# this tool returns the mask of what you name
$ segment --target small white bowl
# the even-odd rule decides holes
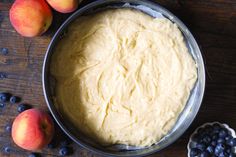
[[[200,126],[196,129],[195,130],[191,135],[187,146],[188,152],[188,157],[190,157],[190,150],[191,150],[190,146],[195,144],[195,141],[194,143],[192,139],[193,137],[193,136],[197,134],[197,132],[200,128],[204,128],[205,126],[209,125],[213,126],[213,124],[219,124],[220,126],[225,128],[229,131],[230,131],[233,138],[236,138],[236,134],[234,129],[233,131],[233,129],[229,127],[230,126],[224,123],[216,122],[209,122],[207,123],[206,123]]]

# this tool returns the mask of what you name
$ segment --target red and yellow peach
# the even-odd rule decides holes
[[[41,149],[50,142],[53,136],[54,132],[54,125],[52,120],[50,116],[46,113],[38,109],[29,109],[19,114],[15,119],[12,126],[12,137],[14,142],[20,147],[27,150],[33,151]]]
[[[16,0],[13,4],[10,10],[10,20],[12,25],[19,34],[26,37],[32,37],[40,35],[46,31],[48,29],[52,22],[52,18],[53,18],[51,10],[47,3],[43,0]]]
[[[63,13],[69,13],[74,11],[78,8],[79,0],[47,0],[48,4],[57,11]]]

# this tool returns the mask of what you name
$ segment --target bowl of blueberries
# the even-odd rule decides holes
[[[191,136],[187,147],[188,151],[188,157],[236,157],[236,138],[235,131],[226,124],[224,124],[217,122],[214,122],[210,123],[206,123],[196,129],[194,133]]]

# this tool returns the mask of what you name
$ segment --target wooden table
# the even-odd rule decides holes
[[[158,0],[158,2],[178,16],[190,29],[196,38],[201,48],[205,60],[207,77],[205,97],[198,115],[194,122],[185,134],[171,146],[157,154],[151,155],[158,157],[185,157],[187,153],[186,148],[189,136],[197,126],[210,121],[215,121],[226,122],[232,127],[236,129],[236,0]],[[55,14],[53,25],[47,33],[41,37],[31,38],[24,38],[17,34],[10,24],[8,14],[9,9],[13,0],[0,0],[0,49],[4,47],[9,49],[8,55],[0,55],[0,91],[7,91],[15,95],[22,97],[22,102],[30,104],[36,107],[47,109],[43,95],[42,89],[41,76],[42,64],[45,52],[49,42],[59,25],[70,15]],[[5,108],[0,110],[0,156],[26,156],[30,153],[17,147],[12,141],[9,133],[5,131],[6,124],[11,123],[14,118],[17,114],[17,105],[12,105],[8,104]],[[82,156],[87,157],[98,156],[72,143],[71,146],[75,150],[73,156]],[[45,148],[42,152],[41,156],[58,156],[58,147],[52,150]],[[4,153],[3,150],[5,146],[10,146],[11,150],[10,154]]]

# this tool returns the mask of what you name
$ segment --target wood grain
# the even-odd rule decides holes
[[[228,123],[231,127],[236,129],[236,0],[158,0],[157,2],[171,11],[176,15],[187,25],[194,35],[201,48],[204,58],[206,66],[207,76],[206,90],[204,100],[200,112],[192,125],[184,135],[172,145],[159,153],[152,155],[152,157],[175,157],[173,156],[183,157],[187,157],[186,147],[189,136],[197,126],[210,121],[218,121]],[[10,24],[8,14],[12,1],[6,0],[0,0],[0,48],[8,48],[9,52],[7,55],[0,55],[0,91],[7,91],[23,98],[22,102],[30,104],[36,107],[47,109],[43,95],[41,79],[42,64],[44,55],[49,42],[55,31],[70,14],[64,15],[54,12],[54,21],[52,26],[46,34],[40,37],[32,38],[24,38],[17,34]],[[0,110],[0,156],[12,156],[17,157],[26,156],[30,153],[15,146],[10,137],[10,133],[5,132],[5,125],[12,122],[17,113],[17,105],[11,105],[7,104],[5,108]],[[72,156],[79,156],[86,157],[99,156],[84,149],[73,143],[71,145],[75,152]],[[45,148],[42,152],[42,156],[58,156],[58,148],[50,150]],[[3,152],[4,146],[11,146],[11,153],[9,154]]]

